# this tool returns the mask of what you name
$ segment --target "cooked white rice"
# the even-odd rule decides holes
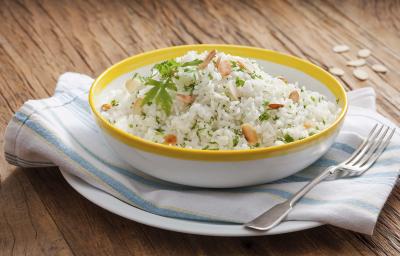
[[[104,117],[117,127],[132,134],[154,142],[174,145],[187,148],[215,150],[222,149],[245,149],[271,146],[287,143],[305,138],[318,132],[330,125],[336,118],[340,110],[336,103],[328,101],[326,97],[317,92],[311,91],[294,83],[287,83],[283,77],[273,77],[262,70],[255,60],[248,59],[219,52],[203,69],[199,63],[207,58],[208,52],[199,53],[192,51],[185,55],[164,63],[153,68],[148,76],[142,76],[135,74],[118,88],[108,91],[103,96],[98,107]],[[165,81],[170,78],[169,82],[176,86],[176,92],[171,84],[164,90],[162,95],[156,95],[150,102],[143,104],[143,100],[154,86],[147,84],[150,78],[157,81]],[[163,68],[169,64],[175,65],[171,73],[164,74]],[[172,99],[170,111],[168,116],[168,98]],[[225,66],[229,63],[231,71]],[[220,75],[226,71],[225,76]]]

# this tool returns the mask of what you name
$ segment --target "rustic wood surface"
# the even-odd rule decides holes
[[[203,1],[199,2],[177,1],[24,1],[0,0],[0,127],[3,134],[6,125],[11,116],[26,100],[46,97],[52,94],[58,76],[67,71],[82,72],[95,77],[111,64],[129,56],[149,50],[175,45],[199,43],[227,43],[249,45],[277,50],[308,59],[326,69],[330,66],[342,67],[347,73],[340,79],[348,90],[371,85],[377,91],[379,111],[399,125],[400,121],[400,1],[249,1]],[[268,237],[246,238],[224,238],[189,235],[160,230],[123,219],[92,204],[77,193],[65,182],[57,168],[33,169],[20,169],[7,164],[1,155],[0,166],[0,255],[193,255],[299,255],[303,254],[314,255],[395,255],[400,253],[400,187],[396,186],[379,218],[374,235],[368,236],[328,226],[324,226],[305,231]],[[370,79],[365,82],[358,81],[351,74],[351,69],[345,66],[345,61],[355,57],[356,50],[364,47],[371,49],[374,54],[367,60],[368,64],[383,63],[389,68],[389,73],[384,75],[375,73],[369,68]],[[352,51],[345,54],[334,54],[330,48],[340,42],[350,46]]]

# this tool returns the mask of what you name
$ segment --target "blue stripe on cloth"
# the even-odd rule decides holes
[[[349,146],[345,144],[341,145],[339,145],[335,148],[341,149],[347,153],[350,153],[353,149]],[[285,195],[291,195],[291,193],[285,191],[279,190],[275,190],[276,193],[276,191],[280,191],[280,193],[276,194],[275,192],[275,194],[280,196],[286,198]],[[313,200],[313,202],[317,202],[325,204],[329,203],[331,201],[323,201],[312,199],[306,198],[304,198],[305,202],[309,199],[309,200]],[[292,176],[290,182],[296,181],[300,181],[305,178],[301,177]],[[133,174],[123,168],[118,171],[122,171],[124,175],[125,174],[129,173],[130,175]],[[178,216],[174,216],[172,217],[184,218],[188,218],[193,219],[193,216],[180,217]],[[161,215],[170,216],[169,213],[160,213],[154,212]],[[143,177],[139,176],[131,176],[135,178],[135,181],[138,177],[143,180]],[[264,192],[272,193],[271,192],[270,190],[264,190]],[[26,117],[22,117],[21,120],[26,120]],[[84,102],[76,97],[74,98],[77,99],[83,103]],[[182,212],[178,212],[179,215],[182,215]],[[85,110],[91,111],[85,107]],[[338,201],[332,203],[336,203],[340,202],[340,200]],[[150,185],[154,185],[153,181]],[[108,164],[103,162],[103,164],[110,165]],[[205,218],[203,217],[199,217],[203,219]],[[334,162],[330,162],[328,163],[332,163]],[[286,177],[286,181],[288,181],[287,179]],[[360,204],[358,205],[362,205],[364,204]],[[148,210],[152,212],[154,211]],[[196,216],[194,217],[198,217],[200,216]],[[88,106],[87,104],[84,105]],[[365,207],[361,207],[364,208],[365,210]],[[348,202],[348,200],[345,201]],[[148,181],[150,180],[145,180]]]
[[[38,124],[32,121],[25,121],[27,117],[26,115],[20,112],[16,112],[15,117],[20,121],[24,121],[26,126],[30,128],[49,142],[66,155],[71,159],[96,176],[116,191],[118,191],[123,196],[141,208],[147,211],[160,215],[177,218],[198,220],[201,221],[215,221],[215,220],[205,217],[187,213],[172,210],[158,207],[140,197],[121,183],[117,181],[108,175],[102,172],[81,157],[72,150],[62,143],[58,138],[54,136],[47,130],[42,127]]]

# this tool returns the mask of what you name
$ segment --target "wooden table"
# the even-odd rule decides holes
[[[245,1],[204,1],[191,4],[187,1],[144,2],[124,1],[5,1],[0,2],[0,94],[1,128],[2,132],[13,113],[27,100],[47,97],[52,94],[58,76],[67,71],[82,72],[95,77],[111,64],[129,56],[153,49],[175,45],[205,43],[224,43],[250,45],[277,50],[307,59],[326,69],[330,66],[342,67],[347,73],[339,79],[348,90],[366,86],[375,87],[378,98],[378,111],[398,124],[400,120],[400,5],[398,1],[350,1],[346,2],[304,1],[263,1],[245,3]],[[101,209],[83,198],[65,182],[57,168],[35,169],[20,169],[7,164],[1,155],[0,218],[0,255],[129,255],[234,255],[238,254],[289,255],[310,254],[325,255],[338,254],[359,255],[394,255],[400,253],[400,186],[395,188],[380,216],[373,236],[367,236],[329,226],[325,226],[305,231],[268,237],[248,238],[224,238],[189,235],[160,230],[130,221]],[[391,70],[386,75],[376,74],[369,68],[370,79],[362,83],[352,76],[351,69],[345,66],[345,61],[355,57],[356,50],[365,47],[371,49],[373,54],[368,60],[368,64],[383,63]],[[344,42],[353,50],[345,54],[336,54],[331,51],[332,46]]]

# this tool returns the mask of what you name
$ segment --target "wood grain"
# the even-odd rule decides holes
[[[199,43],[220,43],[241,44],[267,48],[289,53],[309,60],[326,69],[332,66],[342,67],[347,73],[339,79],[348,90],[368,86],[375,88],[377,93],[378,110],[396,123],[400,123],[400,20],[400,1],[250,1],[111,1],[23,1],[2,0],[0,4],[0,128],[3,134],[6,124],[12,115],[26,100],[46,97],[52,94],[58,76],[67,71],[76,71],[95,77],[111,64],[129,56],[149,50],[175,45]],[[81,197],[65,182],[56,168],[34,169],[21,169],[9,166],[1,155],[0,167],[0,255],[246,255],[337,255],[398,255],[400,251],[400,189],[397,185],[381,213],[373,236],[367,236],[329,226],[325,226],[305,231],[269,237],[245,238],[223,238],[188,235],[156,229],[123,219],[96,206]],[[356,50],[367,47],[373,51],[373,55],[367,59],[370,79],[361,83],[351,75],[352,69],[345,66],[345,61],[356,58]],[[344,54],[336,54],[331,51],[332,46],[343,42],[351,47],[351,51]],[[374,73],[369,67],[375,63],[382,63],[390,69],[386,75]]]

